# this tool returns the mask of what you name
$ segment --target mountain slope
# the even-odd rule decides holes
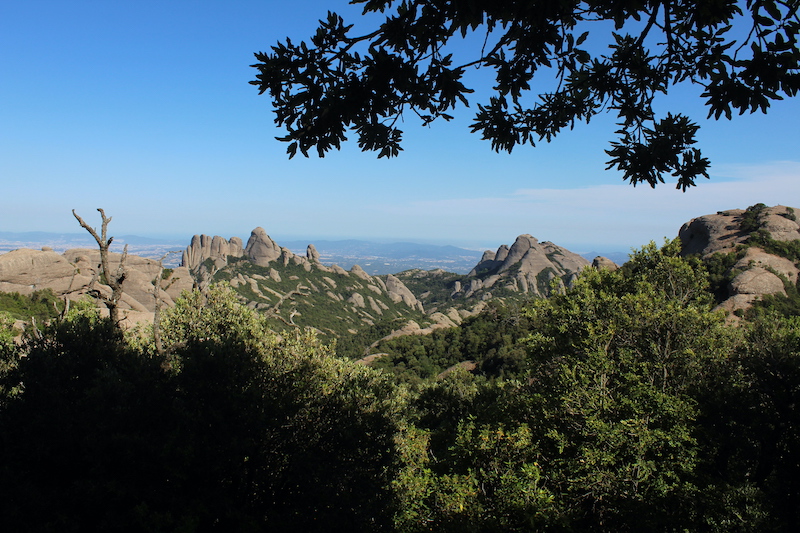
[[[502,245],[494,252],[487,250],[476,266],[465,277],[440,270],[429,271],[411,270],[397,275],[417,296],[428,311],[443,310],[448,308],[467,309],[479,302],[495,298],[524,299],[549,296],[552,282],[558,289],[571,284],[582,269],[590,265],[589,261],[579,255],[547,241],[540,242],[530,235],[524,234],[517,237],[512,246]]]
[[[327,266],[322,264],[318,253],[313,245],[309,245],[305,257],[297,255],[273,241],[262,227],[253,230],[245,246],[237,237],[229,241],[219,236],[196,235],[184,253],[183,263],[202,284],[227,280],[248,305],[267,314],[278,327],[312,327],[333,337],[353,333],[382,321],[390,321],[401,318],[424,318],[424,307],[404,284],[392,275],[381,278],[368,275],[357,265],[347,271],[335,265]]]

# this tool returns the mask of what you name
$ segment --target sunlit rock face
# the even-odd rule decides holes
[[[36,290],[50,289],[58,296],[76,300],[84,298],[91,289],[110,295],[112,290],[101,282],[100,271],[100,252],[95,249],[70,249],[61,254],[49,250],[19,249],[0,255],[0,292],[16,292],[28,296]],[[159,296],[163,305],[170,306],[183,290],[192,289],[193,281],[188,269],[184,267],[176,268],[164,279],[160,276],[161,268],[158,261],[128,254],[124,264],[125,277],[123,292],[119,306],[121,310],[142,313],[141,320],[152,320],[152,313],[155,307],[155,283],[159,281],[161,290]],[[119,266],[123,254],[110,252],[109,257],[109,268],[114,272]]]
[[[220,236],[194,235],[189,245],[183,253],[182,265],[192,270],[196,269],[207,259],[212,259],[215,263],[219,262],[226,263],[228,256],[238,257],[242,257],[244,253],[242,241],[239,237],[232,237],[229,241]]]
[[[245,253],[251,262],[259,266],[268,266],[270,262],[278,259],[281,255],[281,248],[270,238],[262,227],[257,227],[252,231],[245,250]]]
[[[750,236],[750,231],[741,226],[747,210],[742,209],[732,209],[695,218],[684,224],[679,232],[683,251],[685,255],[696,254],[704,256],[721,251],[729,251],[734,249],[737,244],[743,244]],[[785,206],[768,207],[760,212],[758,219],[761,229],[768,231],[773,239],[780,241],[788,241],[800,239],[800,225],[796,220],[791,220],[800,214],[800,210]]]
[[[590,264],[586,259],[566,249],[547,241],[541,242],[529,234],[524,234],[517,237],[512,246],[502,245],[494,252],[487,250],[481,260],[469,274],[469,283],[458,284],[455,292],[467,298],[476,296],[490,298],[492,290],[504,289],[539,296],[549,295],[551,279],[559,286],[569,285],[581,271]]]
[[[758,210],[755,214],[743,209],[733,209],[695,218],[684,224],[679,233],[683,255],[697,254],[705,258],[717,253],[737,253],[737,246],[747,244],[754,231],[764,231],[774,240],[784,242],[800,240],[800,225],[797,220],[800,209],[779,205]],[[744,252],[742,256],[728,271],[730,275],[735,275],[727,287],[728,297],[719,307],[730,312],[749,308],[753,302],[767,294],[785,294],[784,279],[796,285],[800,271],[795,263],[790,260],[767,252],[760,247],[750,245]]]

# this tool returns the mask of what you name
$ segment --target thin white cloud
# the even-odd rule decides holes
[[[697,187],[685,193],[677,190],[668,183],[652,189],[646,186],[632,187],[625,183],[573,189],[521,189],[503,196],[493,196],[421,201],[403,205],[384,206],[384,212],[405,220],[409,230],[424,229],[430,233],[445,232],[461,227],[468,237],[479,239],[512,239],[517,234],[526,233],[558,243],[595,243],[602,245],[638,246],[652,240],[660,241],[664,237],[675,237],[682,224],[692,218],[726,209],[741,208],[760,202],[770,205],[782,204],[800,206],[800,162],[782,161],[761,165],[727,165],[718,169],[711,180],[699,182]]]

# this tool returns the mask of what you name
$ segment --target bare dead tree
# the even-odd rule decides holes
[[[69,312],[70,308],[70,304],[71,300],[69,298],[67,294],[65,294],[64,297],[64,306],[62,311],[58,314],[60,322],[61,321],[63,321],[66,317]]]
[[[38,327],[34,316],[31,317],[31,318],[29,331],[33,338],[37,340],[42,340],[43,336],[41,331]]]
[[[113,273],[109,266],[109,247],[114,237],[107,237],[107,227],[113,217],[106,217],[103,208],[96,209],[101,215],[102,221],[101,232],[99,236],[97,231],[86,223],[73,209],[73,214],[81,226],[89,232],[98,244],[101,259],[100,274],[105,278],[105,282],[111,289],[111,296],[93,287],[98,276],[93,279],[89,288],[89,293],[103,302],[108,309],[111,320],[118,328],[120,324],[119,309],[118,305],[123,293],[123,283],[126,277],[125,266],[127,255],[127,245],[125,245],[119,264]]]

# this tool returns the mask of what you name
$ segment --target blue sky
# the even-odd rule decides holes
[[[701,123],[700,148],[712,161],[711,180],[684,194],[668,183],[656,190],[624,184],[619,173],[604,170],[608,145],[615,129],[612,116],[575,127],[552,143],[516,149],[513,154],[497,154],[467,128],[475,108],[459,110],[455,122],[422,129],[412,117],[405,123],[405,150],[398,159],[382,160],[351,145],[322,159],[286,158],[284,144],[276,140],[270,101],[248,83],[255,75],[253,54],[289,36],[295,41],[309,38],[328,9],[338,11],[348,21],[359,23],[359,10],[337,0],[259,1],[50,1],[0,2],[0,231],[79,232],[70,209],[96,224],[98,206],[114,217],[110,233],[189,238],[196,233],[246,237],[252,228],[262,225],[275,240],[356,238],[429,242],[492,249],[526,232],[577,251],[622,250],[676,235],[682,223],[696,216],[758,203],[800,206],[800,100],[776,102],[768,115],[745,115],[730,121],[707,121],[696,90],[689,87],[673,94],[662,110],[682,111]]]

